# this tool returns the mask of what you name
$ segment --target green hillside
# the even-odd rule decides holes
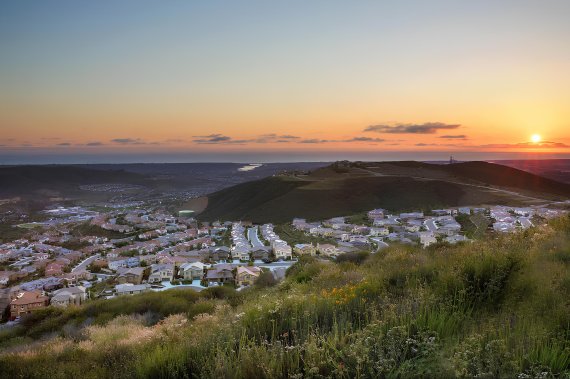
[[[418,209],[430,209],[449,206],[491,204],[523,205],[530,199],[507,191],[517,190],[523,195],[529,194],[549,198],[558,198],[563,195],[570,196],[570,185],[554,181],[508,167],[482,162],[476,162],[448,165],[439,165],[416,162],[389,162],[379,163],[359,162],[350,164],[343,163],[316,170],[306,176],[276,176],[231,187],[210,195],[207,208],[198,218],[205,220],[250,220],[256,222],[286,222],[297,216],[312,219],[323,219],[335,216],[353,214],[379,207],[394,211]]]
[[[374,166],[373,171],[379,172],[430,178],[449,179],[463,179],[473,183],[477,183],[521,190],[537,194],[552,195],[558,195],[566,197],[570,197],[570,185],[511,167],[498,164],[479,161],[456,163],[450,165],[446,164],[431,164],[419,162],[385,162],[366,164],[364,166]],[[363,163],[355,166],[362,167]]]
[[[142,175],[128,172],[121,170],[105,170],[91,169],[77,166],[55,165],[46,165],[42,166],[0,166],[0,195],[11,196],[20,196],[44,190],[51,191],[57,191],[63,193],[72,193],[77,192],[79,185],[97,184],[104,183],[117,183],[144,184],[149,181]]]
[[[107,300],[94,300],[80,307],[39,311],[22,321],[20,326],[0,330],[0,378],[391,378],[569,378],[570,371],[570,218],[566,217],[546,226],[475,243],[455,246],[435,246],[428,248],[394,246],[374,255],[345,257],[337,262],[303,259],[289,270],[284,281],[276,285],[268,280],[240,293],[229,287],[212,288],[198,294],[188,290],[172,290]]]

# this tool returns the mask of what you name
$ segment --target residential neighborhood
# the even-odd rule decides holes
[[[363,251],[376,252],[394,244],[416,244],[425,248],[438,243],[454,244],[472,242],[466,227],[475,219],[481,233],[511,233],[529,228],[545,220],[562,215],[566,211],[544,207],[465,207],[393,213],[383,209],[373,209],[358,217],[340,216],[318,222],[295,217],[288,225],[256,224],[246,221],[198,222],[188,212],[173,216],[161,210],[145,209],[138,205],[132,209],[97,212],[79,207],[47,209],[51,220],[33,227],[38,231],[29,239],[21,239],[0,245],[0,286],[4,288],[0,303],[8,307],[11,321],[46,306],[67,307],[79,305],[94,298],[108,298],[173,288],[190,288],[199,291],[211,286],[230,285],[239,289],[253,285],[264,271],[271,273],[277,281],[299,256],[312,256],[322,259],[334,259],[343,254]],[[97,231],[108,231],[116,237],[86,234],[78,236],[72,232],[79,225]],[[287,228],[298,233],[293,239]],[[279,230],[285,230],[286,236],[280,236]]]

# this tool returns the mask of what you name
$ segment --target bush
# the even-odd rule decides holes
[[[259,288],[265,288],[274,286],[278,283],[271,271],[263,271],[260,275],[255,282],[255,286]]]
[[[336,263],[350,262],[358,265],[363,263],[370,255],[370,253],[366,251],[362,251],[358,252],[350,252],[342,254],[336,257]]]
[[[319,273],[321,267],[317,260],[313,257],[309,256],[300,256],[299,261],[287,269],[286,276],[291,278],[294,281],[298,283],[304,283],[309,281]]]

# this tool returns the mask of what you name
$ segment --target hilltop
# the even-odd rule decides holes
[[[570,198],[570,184],[558,182],[510,167],[484,162],[470,162],[445,165],[410,161],[406,162],[338,162],[332,165],[314,170],[306,175],[281,175],[241,184],[218,191],[208,196],[208,206],[199,216],[202,220],[229,219],[245,219],[257,222],[286,222],[297,216],[312,219],[323,219],[343,214],[348,215],[379,207],[394,211],[466,205],[495,204],[524,205],[549,200]]]

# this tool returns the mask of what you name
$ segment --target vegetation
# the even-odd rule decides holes
[[[351,163],[338,164],[315,170],[308,175],[298,176],[276,176],[240,184],[209,195],[207,208],[197,216],[203,220],[249,220],[257,223],[272,222],[280,223],[288,222],[295,217],[302,217],[311,220],[322,220],[340,215],[356,215],[352,219],[363,220],[362,212],[379,207],[395,212],[413,210],[426,210],[469,204],[507,204],[515,206],[528,205],[529,197],[519,197],[513,190],[541,198],[553,199],[570,196],[570,184],[560,183],[509,167],[482,162],[471,162],[448,165],[429,164],[418,162]],[[503,192],[495,188],[506,188],[509,192]]]
[[[66,377],[162,378],[177,377],[221,378],[330,377],[347,378],[470,377],[487,378],[568,378],[570,374],[570,217],[551,222],[549,226],[530,229],[515,235],[503,235],[469,244],[425,249],[408,246],[395,246],[367,256],[331,262],[305,256],[288,271],[286,279],[277,285],[260,285],[238,292],[229,287],[214,287],[197,294],[178,289],[164,292],[89,303],[82,307],[65,310],[46,310],[27,319],[17,333],[3,330],[0,337],[4,347],[0,357],[0,372],[3,377],[61,378]],[[156,316],[146,318],[147,311]]]
[[[105,237],[109,239],[116,239],[125,238],[126,234],[121,233],[116,231],[108,230],[101,228],[100,226],[91,224],[89,220],[80,224],[75,227],[70,231],[72,236],[76,237],[91,236],[101,237]]]
[[[488,218],[482,214],[478,213],[472,215],[460,214],[455,217],[456,221],[460,223],[462,230],[468,238],[475,239],[479,239],[484,238],[487,234],[487,230],[491,222]]]
[[[312,235],[296,229],[290,224],[281,224],[275,226],[274,231],[283,239],[293,246],[296,244],[312,244],[316,245],[318,243],[331,243],[336,245],[336,240],[332,238],[323,237]]]

